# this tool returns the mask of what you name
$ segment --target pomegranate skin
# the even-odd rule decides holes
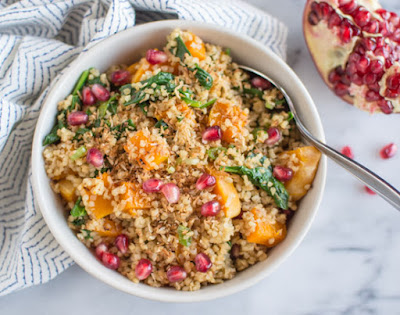
[[[345,101],[360,109],[373,113],[391,114],[400,112],[400,87],[397,83],[400,76],[400,18],[394,13],[383,10],[377,0],[307,0],[303,17],[303,30],[306,42],[316,68],[327,85],[337,95]],[[340,72],[335,72],[335,68],[340,68]]]

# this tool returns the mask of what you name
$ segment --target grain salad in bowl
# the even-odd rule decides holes
[[[282,95],[268,82],[258,77],[251,77],[232,62],[229,49],[204,42],[194,33],[177,29],[168,35],[166,45],[162,50],[148,49],[143,58],[131,65],[113,65],[104,74],[93,67],[83,72],[70,94],[58,104],[57,122],[43,141],[45,169],[54,191],[60,194],[64,202],[70,228],[107,268],[114,269],[134,282],[143,282],[153,287],[171,286],[179,290],[193,291],[209,284],[219,283],[232,278],[239,272],[267,258],[269,249],[284,241],[287,231],[287,223],[297,209],[298,202],[310,189],[319,164],[320,154],[318,150],[303,143]]]

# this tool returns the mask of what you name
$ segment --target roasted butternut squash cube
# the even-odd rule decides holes
[[[210,170],[211,175],[213,175],[216,179],[216,183],[214,187],[213,192],[218,196],[218,200],[221,205],[226,217],[233,218],[239,215],[241,211],[241,202],[239,198],[239,195],[234,185],[230,179],[230,177],[228,173],[222,171]]]
[[[253,214],[256,221],[256,226],[255,230],[247,236],[247,242],[259,244],[269,247],[273,247],[285,239],[287,231],[286,229],[286,225],[276,221],[272,224],[265,221],[259,213],[259,210],[255,209],[250,210]]]
[[[136,209],[143,209],[150,208],[151,206],[147,201],[139,185],[128,182],[124,182],[122,185],[126,186],[126,191],[121,197],[122,200],[126,201],[125,207],[124,210],[134,215]]]
[[[103,222],[103,224],[100,224],[96,225],[96,227],[93,231],[97,233],[101,236],[106,237],[115,237],[122,233],[122,229],[118,226],[112,221],[108,219],[104,219]]]
[[[301,199],[308,191],[314,179],[318,166],[321,154],[315,147],[311,146],[304,146],[306,147],[301,147],[294,150],[285,152],[280,155],[280,157],[284,156],[285,154],[290,156],[295,154],[297,161],[293,162],[297,169],[294,173],[292,179],[285,183],[287,191],[294,201]]]
[[[88,213],[93,215],[96,219],[100,219],[105,217],[113,212],[112,200],[104,198],[102,195],[97,195],[92,193],[90,189],[85,188],[85,192],[89,195],[89,201],[86,206]],[[109,180],[109,176],[107,173],[103,173],[97,178],[103,180],[104,186],[108,189],[111,185]]]
[[[151,71],[153,70],[152,65],[145,59],[147,58],[143,58],[138,62],[133,64],[126,69],[132,74],[131,84],[132,83],[136,83],[140,81],[141,81],[142,76],[144,75],[146,71]]]
[[[143,169],[150,170],[157,169],[164,161],[168,159],[170,153],[168,145],[165,140],[159,135],[150,134],[150,132],[146,129],[144,130],[140,130],[134,133],[125,146],[125,150],[129,155],[130,159],[135,159]]]
[[[210,112],[208,122],[210,126],[219,126],[222,131],[222,140],[223,140],[229,143],[233,143],[237,137],[241,135],[247,120],[247,113],[239,107],[227,101],[217,101],[213,106]]]
[[[178,100],[176,104],[177,114],[176,112],[175,118],[179,116],[192,121],[195,122],[195,114],[192,108],[187,105],[184,101],[180,100]],[[163,110],[156,109],[155,113],[155,117],[159,120],[163,119],[166,123],[170,124],[171,123],[171,119],[172,118],[167,115],[168,112],[171,112],[171,108],[167,109],[169,110]]]
[[[200,61],[205,59],[206,55],[206,52],[204,43],[201,38],[196,35],[193,34],[193,33],[189,33],[192,35],[192,39],[185,42],[185,44],[190,53],[193,57],[197,57]]]
[[[61,196],[67,201],[69,202],[71,201],[75,201],[76,197],[75,193],[76,189],[76,188],[70,180],[64,179],[59,181],[59,188]]]

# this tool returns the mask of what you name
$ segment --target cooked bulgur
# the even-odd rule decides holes
[[[164,50],[150,49],[142,59],[130,66],[122,65],[113,66],[104,73],[92,68],[82,74],[71,94],[58,104],[57,123],[44,141],[45,167],[54,191],[60,193],[65,203],[69,225],[84,244],[95,252],[101,262],[136,282],[142,281],[151,286],[172,286],[180,290],[197,290],[203,285],[222,282],[235,276],[237,272],[267,258],[268,249],[285,239],[287,222],[297,208],[297,201],[306,194],[314,178],[320,155],[317,150],[302,143],[291,116],[279,91],[260,78],[252,78],[233,62],[228,49],[203,42],[199,37],[187,31],[175,30],[168,37]]]

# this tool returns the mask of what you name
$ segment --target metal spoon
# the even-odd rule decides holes
[[[273,80],[264,74],[249,67],[240,65],[239,67],[244,70],[267,80],[275,86],[279,90],[280,90],[285,98],[289,108],[293,115],[298,128],[303,137],[320,151],[348,171],[373,190],[394,207],[398,210],[400,210],[400,192],[379,176],[357,162],[347,157],[315,138],[304,125],[301,120],[290,97],[282,87]]]

